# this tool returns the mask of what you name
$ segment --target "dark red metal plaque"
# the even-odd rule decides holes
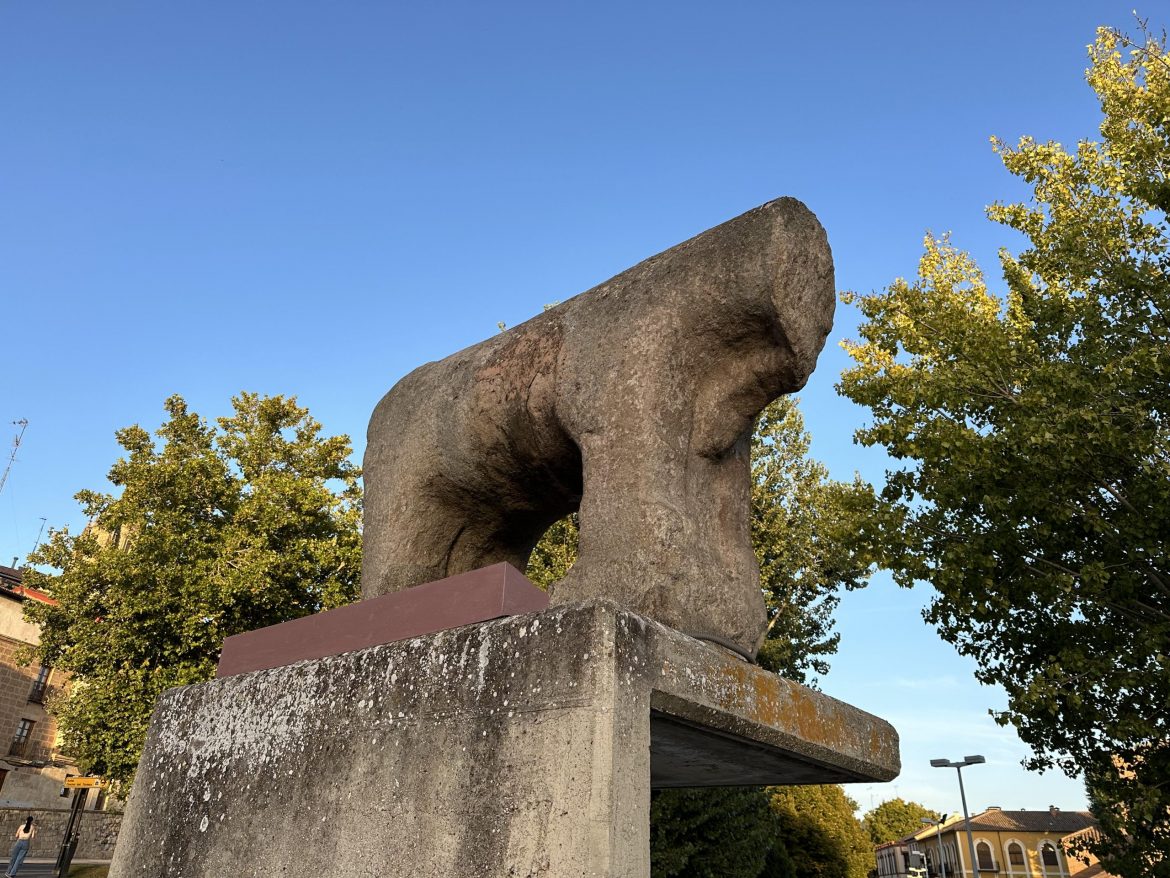
[[[451,628],[517,614],[539,611],[548,608],[548,596],[508,563],[501,563],[295,620],[226,638],[217,670],[217,678],[282,666],[298,661],[340,654]]]

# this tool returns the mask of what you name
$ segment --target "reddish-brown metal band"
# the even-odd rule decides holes
[[[226,638],[218,665],[217,678],[258,670],[277,667],[308,659],[320,658],[501,617],[547,609],[548,596],[508,563],[500,563],[358,603]]]

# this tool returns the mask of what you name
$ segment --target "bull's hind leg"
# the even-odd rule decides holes
[[[546,525],[535,523],[522,527],[470,502],[456,503],[416,495],[410,507],[394,510],[376,531],[377,539],[366,540],[365,551],[372,556],[364,562],[363,599],[412,587],[505,561],[523,571],[531,549]]]
[[[365,509],[367,525],[364,536],[362,597],[368,598],[430,582],[504,561],[523,571],[532,548],[549,525],[572,509],[558,505],[545,509],[519,508],[506,504],[493,504],[478,496],[483,491],[461,490],[433,477],[411,487],[383,492],[391,498],[406,498],[410,501],[375,499]]]
[[[365,599],[405,589],[447,577],[451,554],[467,527],[466,517],[448,508],[443,504],[416,497],[409,510],[402,508],[376,510],[366,509],[367,522],[375,513],[380,518],[375,528],[367,527],[364,534],[362,594]]]

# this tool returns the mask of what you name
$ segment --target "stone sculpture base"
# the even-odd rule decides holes
[[[561,878],[649,878],[649,794],[653,786],[889,781],[899,770],[897,735],[887,723],[821,694],[767,673],[727,653],[600,600],[468,626],[354,652],[226,678],[166,692],[156,709],[110,873],[111,877],[331,876],[338,878],[490,878],[539,875]]]

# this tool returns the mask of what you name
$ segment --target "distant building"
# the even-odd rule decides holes
[[[48,595],[23,585],[21,570],[0,565],[0,808],[62,808],[69,800],[60,796],[66,775],[79,775],[78,767],[59,745],[56,722],[44,707],[46,703],[68,684],[68,674],[43,665],[22,663],[20,653],[40,640],[40,629],[23,619],[23,608],[27,601],[54,602]],[[104,796],[88,796],[88,807],[104,808]]]
[[[972,869],[963,815],[952,816],[939,827],[929,826],[903,839],[878,846],[876,852],[878,878],[907,878],[914,875],[913,867],[924,857],[929,878],[1112,878],[1098,863],[1088,865],[1066,855],[1065,848],[1085,835],[1096,831],[1097,822],[1089,812],[1066,812],[1053,807],[1046,811],[1006,811],[996,806],[971,817],[971,830],[975,846],[976,868]]]
[[[877,875],[881,878],[919,878],[919,873],[914,870],[914,865],[911,861],[909,839],[902,839],[878,845],[875,849],[877,864]]]

